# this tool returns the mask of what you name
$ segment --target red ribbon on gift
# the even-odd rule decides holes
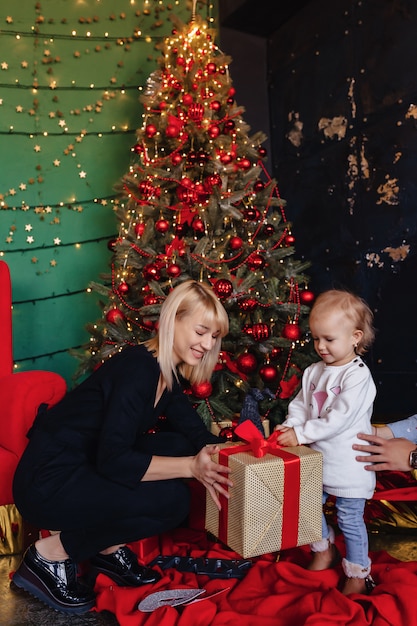
[[[246,420],[235,428],[235,435],[249,443],[222,449],[219,453],[219,463],[228,467],[228,457],[233,454],[249,451],[253,453],[256,458],[261,458],[268,453],[282,458],[284,462],[283,509],[281,549],[296,547],[298,540],[298,525],[300,505],[299,499],[300,489],[300,458],[281,448],[277,442],[278,431],[274,431],[266,440],[251,420]],[[219,513],[219,539],[227,545],[228,498],[222,498],[222,507]]]

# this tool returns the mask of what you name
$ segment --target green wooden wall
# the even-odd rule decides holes
[[[183,0],[175,2],[148,0],[31,0],[1,0],[0,13],[0,257],[9,264],[12,276],[14,357],[16,371],[47,369],[64,375],[70,387],[78,362],[68,351],[89,341],[85,325],[101,316],[95,296],[87,292],[88,285],[109,269],[110,254],[107,243],[117,234],[118,223],[114,214],[115,185],[129,167],[131,146],[135,143],[135,131],[142,123],[142,108],[138,99],[149,75],[157,67],[157,43],[173,30],[172,16],[188,22],[194,10],[217,26],[217,1],[191,3]]]

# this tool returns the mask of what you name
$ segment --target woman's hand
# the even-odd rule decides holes
[[[215,444],[208,444],[191,460],[191,470],[193,477],[200,481],[208,490],[214,502],[219,510],[221,510],[221,506],[219,498],[219,493],[230,499],[230,494],[225,487],[232,487],[233,483],[228,476],[231,472],[231,468],[215,463],[212,459],[212,455],[219,453],[220,447]]]
[[[366,453],[366,456],[357,456],[355,460],[367,463],[363,468],[371,471],[393,470],[400,471],[410,471],[409,458],[411,451],[416,449],[416,444],[404,438],[395,438],[387,439],[374,435],[370,435],[359,433],[358,438],[370,443],[363,445],[353,444],[353,449],[362,452]]]
[[[287,426],[279,425],[275,429],[281,433],[277,437],[277,443],[282,446],[287,447],[297,446],[299,445],[296,434],[293,428]]]

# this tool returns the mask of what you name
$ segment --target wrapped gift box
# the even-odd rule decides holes
[[[257,458],[248,445],[240,443],[221,444],[221,451],[213,459],[224,465],[228,465],[232,470],[231,478],[234,484],[229,500],[221,496],[222,509],[220,513],[208,493],[206,501],[206,529],[244,558],[248,558],[297,546],[307,544],[322,538],[322,454],[305,446],[283,448],[275,447],[273,453],[267,452],[264,456]]]
[[[212,434],[218,436],[220,432],[223,428],[232,426],[232,421],[228,420],[221,421],[217,421],[213,422],[211,426],[211,430]],[[270,434],[270,425],[268,419],[262,420],[262,424],[264,431],[265,437],[268,437]]]

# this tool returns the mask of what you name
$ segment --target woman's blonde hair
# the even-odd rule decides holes
[[[210,286],[204,283],[190,280],[180,284],[173,289],[162,304],[159,320],[158,331],[155,337],[145,342],[149,350],[155,353],[160,366],[161,372],[168,389],[172,389],[174,375],[177,379],[177,373],[173,358],[173,351],[175,327],[175,321],[193,313],[199,308],[203,309],[202,321],[210,325],[214,324],[219,327],[219,334],[212,349],[206,352],[198,364],[194,366],[182,364],[178,368],[181,375],[192,384],[198,384],[210,379],[217,361],[221,346],[221,339],[228,333],[229,327],[228,314]]]
[[[310,312],[310,318],[336,309],[342,312],[354,325],[356,330],[361,330],[363,334],[355,350],[356,354],[363,355],[373,343],[375,336],[375,331],[373,327],[373,314],[366,301],[351,292],[343,290],[332,289],[321,293],[317,298]]]

